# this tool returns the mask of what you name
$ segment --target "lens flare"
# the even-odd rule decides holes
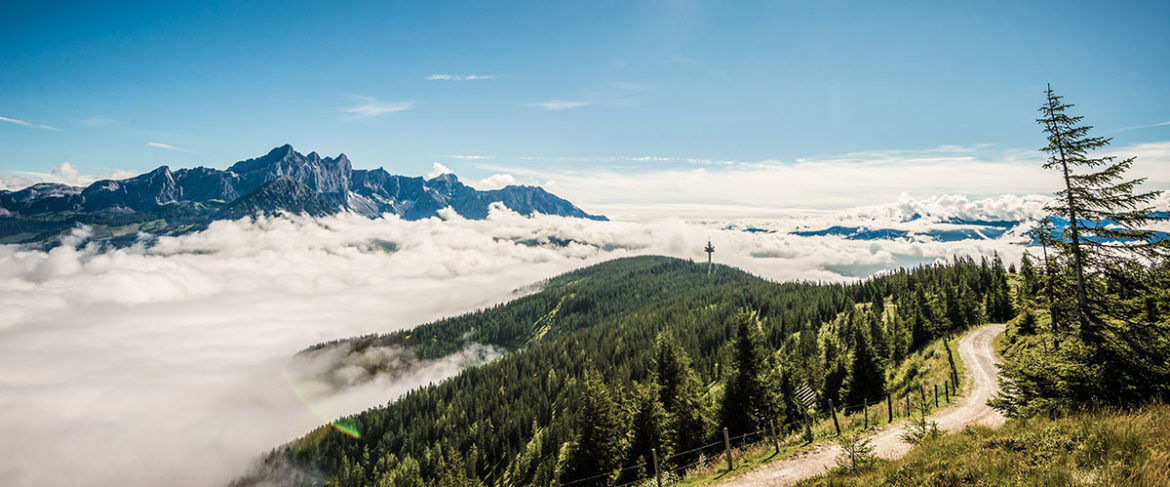
[[[318,411],[306,398],[299,389],[286,370],[282,369],[281,374],[293,393],[311,412],[333,428],[342,433],[355,439],[361,439],[361,433],[356,422],[352,419],[344,418],[336,420],[332,420],[327,416]]]

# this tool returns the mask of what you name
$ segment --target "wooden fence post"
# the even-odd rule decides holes
[[[662,481],[659,469],[658,458],[656,448],[652,448],[652,452],[654,472],[656,479],[657,483],[657,487],[662,487]]]
[[[868,429],[869,423],[868,406],[869,408],[868,399],[866,399],[864,403],[865,405],[865,428]]]
[[[728,428],[724,426],[723,431],[723,436],[728,465],[728,471],[733,470],[732,456],[729,439]]]
[[[805,439],[807,443],[811,443],[814,439],[811,429],[811,419],[808,413],[808,409],[803,407],[804,411],[805,435]]]
[[[939,406],[937,384],[934,384],[933,388],[934,396],[934,400],[936,408],[940,407]]]
[[[892,400],[890,394],[887,394],[887,399],[888,419],[888,423],[892,423],[893,417]]]
[[[780,450],[779,449],[779,443],[776,431],[775,420],[770,418],[770,434],[775,450],[776,454],[778,454]]]
[[[830,411],[831,412],[836,433],[839,436],[841,432],[835,408],[833,403],[831,399],[828,399],[828,403]]]

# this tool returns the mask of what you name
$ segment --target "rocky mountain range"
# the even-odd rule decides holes
[[[15,191],[0,191],[0,243],[40,241],[78,224],[121,225],[154,222],[155,227],[173,226],[178,219],[189,227],[217,219],[234,219],[253,214],[302,213],[317,216],[349,211],[371,217],[392,214],[411,221],[436,216],[441,209],[450,208],[467,219],[484,219],[495,202],[523,215],[541,214],[601,220],[606,217],[589,214],[568,201],[535,186],[508,186],[500,189],[481,191],[462,183],[451,173],[429,179],[391,174],[383,168],[368,170],[354,169],[344,153],[332,158],[296,152],[291,145],[282,145],[259,157],[237,162],[225,170],[203,167],[173,170],[165,165],[142,175],[122,180],[101,180],[84,187],[45,182]]]

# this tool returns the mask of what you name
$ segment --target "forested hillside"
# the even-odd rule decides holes
[[[709,275],[705,265],[663,257],[638,257],[611,261],[551,279],[538,293],[493,308],[388,335],[355,339],[354,347],[399,345],[425,358],[441,358],[473,343],[493,345],[512,352],[492,363],[470,369],[442,383],[413,391],[395,402],[337,422],[345,427],[324,426],[273,452],[255,472],[239,484],[275,479],[287,484],[372,485],[550,485],[594,477],[573,485],[602,485],[618,478],[620,466],[641,464],[649,446],[666,456],[708,442],[726,425],[734,436],[758,429],[772,420],[791,428],[799,424],[792,389],[805,383],[815,390],[818,403],[848,404],[885,397],[885,370],[931,340],[992,318],[1001,320],[1014,315],[1004,266],[998,261],[959,259],[949,264],[923,267],[848,285],[768,282],[736,269],[719,266]],[[625,480],[639,473],[629,468],[619,474]],[[663,466],[681,464],[682,456]]]
[[[1037,121],[1044,127],[1049,157],[1043,167],[1061,174],[1063,185],[1046,209],[1051,214],[1040,221],[1031,233],[1040,247],[1037,258],[1024,255],[1014,296],[1022,312],[1008,327],[1003,350],[1004,359],[1000,375],[1003,392],[989,404],[1003,411],[1010,419],[1003,431],[973,430],[953,438],[931,437],[907,459],[899,462],[879,462],[875,470],[834,472],[804,485],[1121,485],[1160,486],[1170,484],[1170,450],[1165,440],[1168,422],[1165,402],[1170,393],[1170,241],[1158,226],[1170,217],[1165,211],[1151,206],[1162,192],[1141,190],[1144,178],[1126,179],[1134,159],[1099,154],[1111,139],[1090,135],[1091,128],[1049,87]],[[1052,222],[1067,223],[1056,229]]]

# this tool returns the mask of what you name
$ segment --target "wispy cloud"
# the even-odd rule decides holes
[[[1114,132],[1122,132],[1139,129],[1148,128],[1158,127],[1163,126],[1170,126],[1170,120],[1151,124],[1133,126],[1120,128],[1115,130]]]
[[[62,129],[52,126],[42,124],[38,124],[19,119],[12,118],[0,116],[0,121],[6,122],[18,125],[35,128],[57,131],[61,131]]]
[[[499,76],[492,74],[483,75],[473,74],[469,75],[451,74],[432,74],[425,77],[426,80],[437,81],[462,81],[485,80],[496,79]]]
[[[486,160],[495,159],[495,156],[487,155],[444,155],[443,157],[452,159],[469,160]]]
[[[373,117],[412,109],[414,106],[414,101],[402,102],[382,102],[372,97],[364,96],[353,97],[363,103],[346,108],[342,111],[364,117]]]
[[[189,153],[197,153],[194,151],[174,146],[169,144],[157,142],[149,142],[145,145],[151,147],[175,151]]]
[[[528,103],[527,105],[541,108],[547,111],[554,111],[583,107],[591,105],[591,102],[579,101],[569,101],[556,99],[552,99],[547,101],[534,103]]]

